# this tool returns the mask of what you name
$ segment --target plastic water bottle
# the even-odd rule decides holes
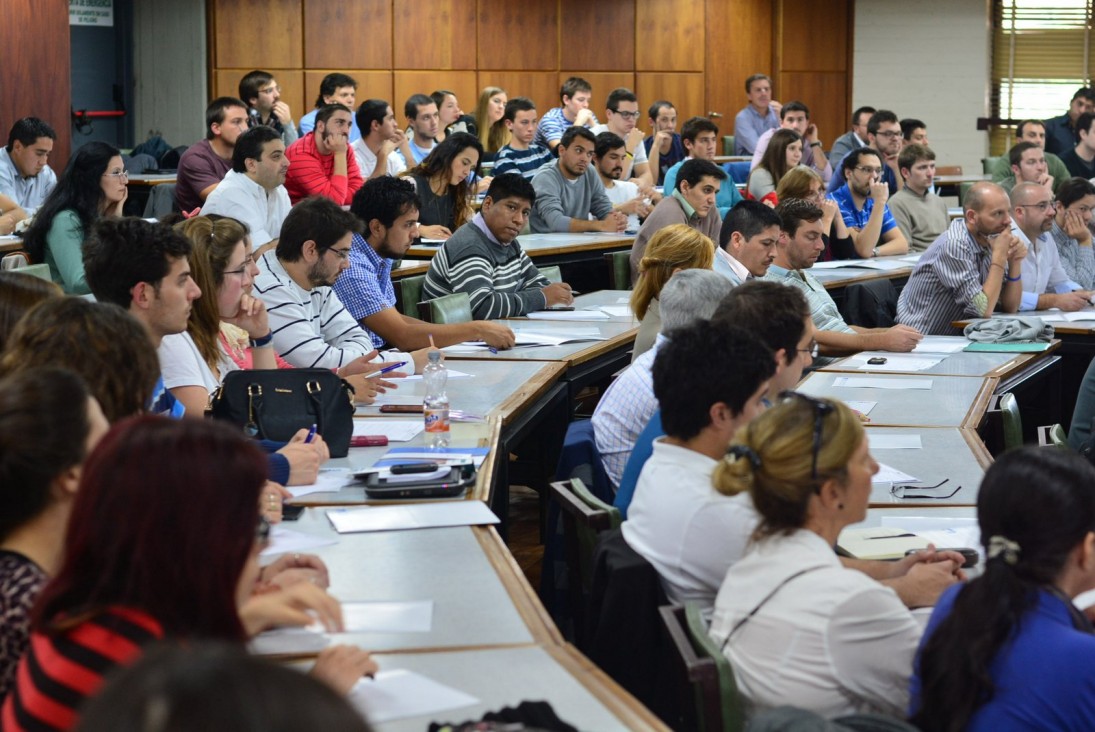
[[[423,378],[426,388],[426,396],[424,402],[424,417],[427,444],[432,448],[448,447],[450,439],[449,401],[445,391],[448,376],[446,367],[441,361],[441,352],[435,350],[428,352],[428,363],[423,370]]]

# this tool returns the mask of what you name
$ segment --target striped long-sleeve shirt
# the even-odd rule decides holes
[[[523,251],[516,239],[504,245],[490,237],[479,213],[472,221],[461,227],[441,248],[431,262],[423,287],[423,299],[431,299],[458,292],[468,293],[474,318],[483,320],[518,316],[544,309],[547,301],[540,289],[550,284]]]

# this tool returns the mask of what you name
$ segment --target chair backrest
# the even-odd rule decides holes
[[[719,692],[718,670],[713,659],[698,654],[691,640],[685,617],[685,608],[681,606],[664,606],[658,609],[675,654],[678,670],[677,684],[682,715],[681,728],[703,732],[721,732],[724,728],[721,699]]]
[[[687,602],[684,608],[685,619],[690,641],[697,655],[713,664],[717,673],[718,695],[721,711],[721,728],[707,727],[709,732],[720,729],[724,732],[738,732],[745,727],[744,705],[736,684],[732,669],[729,661],[709,634],[707,624],[703,618],[700,605],[694,602]]]
[[[730,177],[733,183],[738,184],[745,184],[748,180],[750,169],[751,161],[736,161],[725,163],[724,168]]]
[[[469,297],[466,293],[460,292],[447,295],[428,301],[419,303],[419,317],[427,322],[443,324],[448,323],[465,323],[473,320]]]
[[[937,166],[936,171],[936,175],[963,175],[963,170],[961,165],[951,165],[949,166]]]
[[[538,267],[538,271],[551,283],[558,283],[563,281],[561,269],[558,265],[550,265],[548,266]]]
[[[729,156],[734,154],[735,139],[735,135],[723,135],[723,155]]]
[[[1023,446],[1023,436],[1022,423],[1018,403],[1013,393],[1006,393],[1000,396],[998,403],[998,409],[1001,414],[1005,449],[1008,450]]]
[[[1061,424],[1038,426],[1039,446],[1050,446],[1071,451],[1071,446],[1068,441],[1066,432]]]
[[[997,156],[982,158],[983,173],[988,175],[995,176],[1001,173],[1006,176],[1010,171],[1010,161],[1007,155],[1002,156]]]
[[[399,278],[395,283],[399,291],[401,311],[403,315],[414,318],[419,318],[419,310],[418,305],[421,300],[421,294],[426,275],[418,275]]]
[[[631,289],[630,272],[630,250],[624,250],[605,253],[603,256],[608,266],[610,289],[619,290],[626,290]]]

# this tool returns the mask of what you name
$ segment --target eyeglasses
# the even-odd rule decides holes
[[[225,275],[231,275],[242,276],[248,273],[254,264],[254,260],[253,256],[248,256],[243,262],[240,268],[233,270],[227,270],[222,273]]]
[[[110,177],[120,179],[128,179],[129,175],[128,171],[123,169],[123,170],[104,173],[102,177]]]
[[[797,398],[812,406],[815,412],[811,474],[811,480],[816,483],[818,479],[818,472],[817,467],[821,443],[823,423],[824,417],[833,412],[835,408],[832,404],[817,399],[799,392],[787,390],[780,393],[779,398],[782,402],[793,398]],[[815,492],[820,492],[820,485],[815,485]]]
[[[634,120],[639,118],[639,111],[626,111],[610,110],[615,114],[620,116],[628,120]]]
[[[349,253],[351,252],[351,248],[340,249],[331,247],[327,250],[336,254],[339,259],[344,261],[348,259]]]
[[[816,341],[811,343],[810,347],[806,349],[796,349],[802,353],[808,353],[811,357],[816,359],[819,354],[819,346]]]
[[[877,137],[891,138],[891,139],[901,135],[901,131],[880,131],[874,134]]]
[[[949,479],[945,479],[934,486],[923,486],[912,484],[896,484],[892,485],[890,491],[891,495],[899,499],[919,499],[942,500],[948,499],[954,496],[962,487],[961,485],[957,486],[954,490],[947,494],[910,494],[905,492],[909,490],[918,490],[925,491],[936,490],[942,487],[949,482]]]
[[[264,545],[269,542],[271,530],[271,526],[269,522],[265,517],[260,515],[258,523],[256,527],[255,539],[260,545]]]
[[[281,87],[277,85],[273,85],[275,86],[271,86],[258,90],[262,93],[270,94],[275,93],[281,93]]]
[[[1044,201],[1037,204],[1020,204],[1016,205],[1016,208],[1033,208],[1043,212],[1051,208],[1055,209],[1057,205],[1057,201]]]
[[[883,169],[880,167],[856,166],[854,170],[865,173],[870,174],[877,175],[881,175]]]

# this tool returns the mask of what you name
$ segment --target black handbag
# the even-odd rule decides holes
[[[354,388],[328,369],[307,369],[243,370],[228,372],[221,386],[212,396],[209,414],[214,418],[229,421],[243,428],[248,435],[259,439],[286,442],[302,428],[307,429],[314,424],[328,446],[331,457],[346,457],[353,429]]]

